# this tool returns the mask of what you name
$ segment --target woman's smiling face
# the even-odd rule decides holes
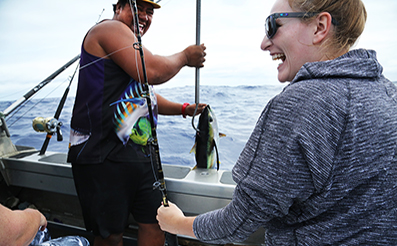
[[[278,18],[276,21],[278,29],[275,35],[270,39],[265,36],[262,42],[261,47],[262,50],[269,51],[273,60],[278,60],[282,61],[278,67],[278,80],[281,82],[292,81],[299,70],[306,62],[316,61],[318,57],[313,46],[313,34],[315,30],[313,23],[313,21],[309,23],[303,23],[300,18]],[[289,5],[287,0],[277,0],[272,9],[271,13],[277,13],[296,12]]]

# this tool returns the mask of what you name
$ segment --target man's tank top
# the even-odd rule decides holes
[[[106,59],[94,56],[85,51],[82,45],[78,86],[71,121],[70,145],[68,156],[68,161],[74,163],[100,163],[107,158],[114,161],[131,162],[138,162],[147,161],[147,148],[146,143],[149,136],[151,128],[147,111],[146,99],[142,97],[142,85],[129,76],[125,71],[110,59]],[[152,106],[155,122],[157,122],[157,101],[155,95],[151,86],[150,91],[152,102]]]

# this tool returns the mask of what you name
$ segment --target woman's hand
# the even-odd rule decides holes
[[[181,225],[181,222],[186,218],[181,210],[174,204],[170,202],[168,202],[169,206],[167,207],[166,207],[162,204],[158,209],[156,218],[162,230],[165,231],[169,232],[173,234],[177,234],[181,232],[178,229],[178,225]]]

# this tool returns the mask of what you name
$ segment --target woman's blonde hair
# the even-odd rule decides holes
[[[348,51],[354,44],[362,33],[364,29],[367,17],[367,13],[364,5],[361,0],[288,0],[289,4],[294,11],[313,12],[319,13],[324,12],[328,12],[338,24],[335,26],[334,39],[328,42],[326,46],[332,46],[334,49],[342,51]]]

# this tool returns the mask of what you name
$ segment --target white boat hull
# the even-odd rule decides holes
[[[47,211],[53,217],[57,217],[57,220],[67,220],[72,222],[64,223],[68,226],[84,227],[75,189],[71,167],[71,164],[66,162],[67,155],[65,153],[47,152],[43,155],[39,155],[39,151],[33,148],[19,146],[4,148],[12,142],[3,134],[0,138],[0,149],[5,150],[1,152],[0,161],[0,169],[4,180],[9,187],[17,187],[27,189],[30,195],[25,195],[25,199],[29,199],[43,212]],[[230,171],[226,170],[204,169],[198,169],[193,170],[189,167],[163,164],[163,168],[168,196],[169,200],[177,204],[186,215],[197,215],[209,211],[221,208],[225,206],[231,201],[236,184],[232,179],[232,175]],[[247,240],[243,245],[262,245],[264,234],[264,230],[260,229]],[[55,211],[60,205],[56,203],[75,203],[62,211]],[[136,227],[132,218],[131,225],[132,228]],[[7,150],[12,152],[5,153]],[[40,200],[46,200],[46,203]]]

